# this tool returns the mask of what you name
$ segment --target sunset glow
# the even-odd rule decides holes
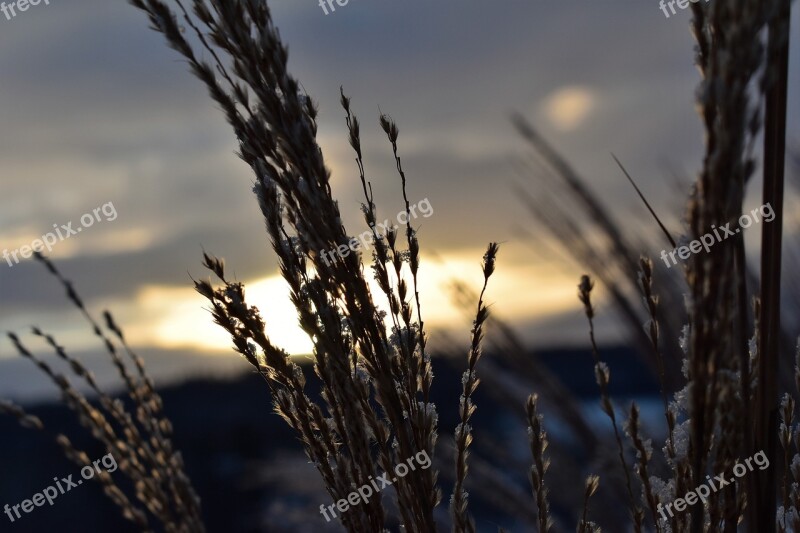
[[[134,320],[138,342],[166,348],[181,348],[208,351],[224,350],[232,347],[228,335],[218,326],[213,324],[204,299],[190,288],[148,286],[139,293],[132,307],[144,314]],[[501,315],[512,316],[516,319],[541,317],[569,309],[574,303],[574,278],[568,275],[545,278],[531,275],[531,268],[514,265],[501,266],[491,281],[486,297],[488,303],[500,302],[492,309]],[[476,292],[480,289],[482,278],[480,267],[481,252],[452,256],[440,262],[423,258],[419,279],[424,320],[428,329],[445,328],[462,328],[468,331],[470,321],[467,312],[458,309],[452,300],[451,284],[454,279],[460,279]],[[276,275],[245,282],[247,302],[258,307],[265,321],[268,335],[275,344],[293,355],[310,354],[313,347],[311,340],[298,325],[296,312],[290,301],[288,288],[283,279]],[[382,309],[388,308],[370,271],[366,274],[375,300]]]

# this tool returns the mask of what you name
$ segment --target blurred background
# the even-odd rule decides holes
[[[704,151],[702,132],[693,103],[699,76],[694,66],[688,9],[666,19],[656,1],[522,0],[490,1],[352,0],[327,15],[315,0],[271,0],[274,19],[290,52],[290,70],[319,105],[319,135],[345,225],[353,235],[365,230],[359,207],[363,197],[338,98],[342,85],[361,121],[367,175],[374,187],[379,219],[392,219],[403,207],[390,147],[377,123],[381,111],[392,116],[400,127],[399,145],[412,203],[427,197],[435,214],[415,220],[422,248],[421,297],[432,344],[440,353],[466,352],[471,318],[462,308],[454,280],[473,290],[481,283],[480,259],[488,241],[502,242],[498,268],[487,295],[493,310],[525,349],[535,350],[573,393],[596,405],[585,318],[575,293],[579,278],[587,269],[564,253],[557,237],[531,211],[520,190],[539,198],[544,192],[531,149],[512,124],[514,113],[526,118],[574,167],[623,230],[635,231],[646,248],[659,251],[666,245],[610,153],[620,158],[660,215],[679,233],[684,199]],[[267,390],[250,376],[194,291],[190,278],[205,275],[200,265],[203,248],[223,258],[264,314],[272,341],[303,359],[313,346],[298,326],[251,191],[250,171],[237,157],[234,135],[200,84],[134,8],[119,0],[51,0],[8,20],[0,16],[0,250],[21,248],[51,230],[112,201],[118,215],[54,245],[51,255],[94,310],[111,309],[161,386],[191,473],[197,475],[207,511],[233,530],[303,531],[291,518],[306,507],[263,487],[315,487],[310,509],[329,501],[288,430],[270,411]],[[28,259],[13,267],[0,261],[0,330],[25,333],[32,324],[43,326],[112,388],[118,380],[95,339],[42,266]],[[0,466],[0,503],[16,503],[45,486],[53,475],[73,472],[50,442],[2,420]],[[658,394],[646,367],[632,356],[629,328],[617,318],[598,287],[598,336],[610,359],[624,362],[617,374],[629,396]],[[0,343],[0,397],[30,405],[57,399],[57,390],[4,339]],[[36,530],[73,513],[79,531],[94,530],[79,505],[63,503],[32,516],[14,531]],[[798,13],[794,10],[789,117],[799,113]],[[444,369],[436,381],[443,402],[457,403],[458,371]],[[108,508],[96,488],[74,496]],[[223,506],[243,506],[242,522],[234,526]],[[59,407],[45,406],[56,427],[64,417]],[[789,120],[788,139],[800,139],[798,122]],[[29,345],[46,354],[43,345],[30,338]]]

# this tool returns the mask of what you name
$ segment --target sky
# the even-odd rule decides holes
[[[586,340],[574,330],[582,317],[575,290],[581,270],[554,260],[518,237],[517,226],[537,235],[545,234],[515,195],[512,184],[521,180],[516,162],[528,153],[508,119],[516,111],[530,119],[585,177],[622,224],[650,224],[609,153],[621,158],[657,207],[666,209],[670,189],[667,168],[677,168],[691,176],[699,166],[703,137],[693,102],[697,82],[688,10],[666,18],[654,0],[520,0],[487,1],[351,0],[328,14],[313,0],[270,1],[274,20],[290,50],[290,70],[319,105],[319,137],[346,226],[353,234],[363,231],[360,185],[338,97],[342,86],[361,120],[367,174],[374,186],[380,219],[394,217],[403,207],[389,144],[377,123],[381,112],[391,115],[400,128],[399,149],[409,181],[411,202],[428,199],[434,213],[418,220],[422,250],[421,289],[427,325],[469,338],[470,318],[452,304],[448,284],[455,277],[478,289],[481,280],[480,260],[488,241],[502,242],[497,272],[488,292],[493,311],[512,323],[531,346],[565,345]],[[292,353],[307,353],[311,344],[297,326],[251,189],[252,179],[247,166],[237,158],[234,135],[201,84],[136,9],[121,0],[50,0],[8,19],[0,13],[0,250],[15,251],[53,230],[69,225],[75,233],[53,245],[49,254],[95,310],[112,309],[134,344],[149,354],[181,356],[170,376],[211,368],[230,354],[228,338],[212,323],[201,296],[193,292],[191,278],[205,275],[200,264],[203,249],[223,257],[264,313],[272,340]],[[24,332],[34,323],[49,329],[73,352],[96,353],[97,342],[40,264],[2,259],[0,263],[0,330]],[[798,38],[794,37],[790,79],[790,118],[800,112]],[[22,370],[15,363],[0,381],[0,392],[20,393]],[[601,326],[605,342],[624,342],[611,317],[603,316]],[[14,356],[10,343],[1,340],[0,360]],[[790,120],[789,138],[800,139],[797,122]],[[795,9],[793,36],[800,25]]]

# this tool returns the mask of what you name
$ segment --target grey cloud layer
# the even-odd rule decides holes
[[[511,225],[527,219],[507,184],[516,177],[508,157],[523,150],[507,118],[516,108],[535,120],[612,205],[616,198],[633,199],[607,153],[614,149],[651,190],[658,191],[664,158],[692,169],[699,156],[701,135],[691,102],[697,76],[692,65],[691,36],[679,20],[666,21],[652,5],[619,0],[606,2],[509,0],[500,6],[484,1],[458,2],[355,2],[327,18],[313,0],[273,1],[274,17],[290,47],[290,68],[320,104],[321,131],[346,223],[354,234],[363,224],[357,209],[361,196],[338,102],[338,87],[344,84],[363,123],[367,169],[384,213],[397,212],[399,188],[388,146],[377,125],[378,106],[396,119],[401,129],[400,146],[414,199],[429,197],[437,214],[425,222],[420,235],[423,245],[441,253],[450,248],[477,246],[490,239],[513,241]],[[159,236],[146,251],[71,258],[63,264],[93,282],[87,290],[92,297],[129,295],[144,283],[186,284],[186,271],[198,272],[200,245],[229,258],[240,278],[274,271],[245,166],[237,160],[232,132],[201,87],[141,15],[123,2],[83,0],[57,3],[2,27],[0,46],[0,238],[26,228],[44,230],[104,202],[113,201],[121,213],[114,225],[97,232],[149,228]],[[569,134],[558,133],[545,122],[538,104],[551,92],[565,85],[581,85],[594,92],[598,104],[582,128]],[[13,304],[31,312],[60,305],[58,294],[41,282],[41,270],[21,264],[10,279],[8,271],[0,273],[0,321]],[[798,83],[798,63],[793,64],[792,81]]]

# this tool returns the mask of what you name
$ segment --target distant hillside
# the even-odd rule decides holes
[[[202,499],[204,512],[209,531],[233,532],[278,531],[338,531],[319,516],[319,504],[330,503],[312,466],[307,463],[294,436],[281,419],[272,412],[268,390],[261,378],[251,373],[237,377],[217,380],[199,379],[161,389],[167,414],[174,421],[176,446],[183,451],[188,470]],[[50,484],[54,476],[77,475],[78,468],[63,459],[56,445],[39,432],[20,429],[11,419],[2,417],[0,423],[0,505],[20,503]],[[134,530],[120,516],[94,483],[88,483],[74,489],[57,499],[53,507],[41,507],[12,524],[5,515],[0,515],[0,531],[41,532],[53,531],[126,533]],[[591,403],[597,396],[590,353],[584,352],[549,350],[538,355],[561,378],[575,395]],[[434,362],[435,379],[433,399],[439,408],[442,433],[451,431],[455,425],[462,370],[436,358]],[[657,388],[637,359],[624,349],[603,350],[613,372],[615,384],[628,384],[624,389],[616,385],[614,393],[619,396],[638,396]],[[31,412],[41,417],[49,431],[65,432],[94,459],[105,455],[74,422],[74,418],[58,403],[29,407]],[[487,396],[485,388],[479,390],[474,426],[477,430],[475,454],[481,455],[481,435],[502,434],[514,419]],[[474,510],[478,520],[502,520],[502,514],[495,517],[492,509],[483,507],[476,500]],[[525,472],[509,474],[524,487]],[[309,392],[313,397],[317,392],[309,379]],[[118,471],[112,476],[121,480],[122,474]]]

